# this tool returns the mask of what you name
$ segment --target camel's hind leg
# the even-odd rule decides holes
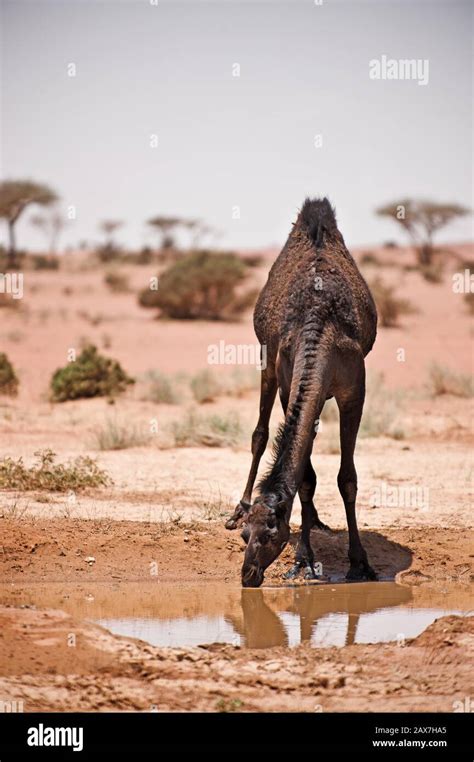
[[[349,536],[349,552],[350,568],[346,578],[350,580],[377,579],[377,576],[369,564],[366,552],[361,542],[357,526],[356,511],[357,475],[354,463],[354,453],[359,426],[362,414],[365,394],[365,369],[363,360],[361,360],[350,388],[335,396],[340,412],[341,463],[338,478],[338,485],[345,507]]]
[[[242,497],[235,509],[233,514],[225,523],[226,529],[235,529],[250,507],[253,488],[261,458],[267,445],[269,433],[269,422],[277,390],[277,382],[274,364],[269,363],[261,373],[261,390],[260,395],[259,418],[252,436],[251,450],[252,454],[252,461],[246,486]]]

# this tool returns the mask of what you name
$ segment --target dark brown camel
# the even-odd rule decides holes
[[[252,464],[243,497],[225,526],[231,530],[243,523],[242,537],[247,544],[242,570],[242,584],[246,587],[257,587],[262,583],[265,570],[279,555],[289,540],[292,504],[298,491],[302,507],[302,529],[294,566],[288,577],[303,573],[306,578],[315,577],[313,553],[310,542],[311,527],[327,528],[320,521],[313,503],[316,480],[310,457],[320,415],[326,400],[335,396],[340,415],[341,464],[338,476],[338,485],[345,507],[349,533],[349,580],[376,579],[359,536],[356,519],[357,478],[353,457],[365,394],[365,371],[364,358],[372,348],[376,337],[377,313],[369,289],[345,245],[329,201],[324,200],[306,200],[280,254],[272,267],[266,284],[259,296],[254,313],[254,328],[260,344],[266,346],[267,362],[261,377],[260,415],[252,439]],[[259,493],[252,505],[252,492],[259,464],[268,440],[268,424],[278,388],[285,418],[276,438],[273,465],[258,486]]]

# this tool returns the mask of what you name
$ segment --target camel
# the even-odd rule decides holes
[[[286,576],[293,578],[301,574],[307,579],[315,578],[314,555],[310,540],[311,528],[329,529],[320,520],[313,501],[316,484],[316,475],[311,463],[311,454],[320,416],[326,400],[335,397],[339,409],[341,458],[337,482],[345,507],[349,537],[349,569],[346,580],[376,579],[359,536],[356,517],[357,476],[354,464],[354,452],[365,396],[365,358],[376,340],[377,314],[373,298],[337,227],[335,212],[327,198],[305,200],[286,242],[270,271],[267,282],[260,294],[254,310],[254,328],[261,346],[266,348],[266,367],[262,370],[259,418],[251,442],[252,463],[244,493],[226,527],[231,530],[241,526],[246,549],[241,574],[243,587],[258,587],[263,583],[265,569],[280,555],[290,538],[290,519],[294,498],[298,492],[302,508],[301,537],[296,550],[295,565]],[[278,389],[285,418],[275,438],[273,464],[258,485],[258,494],[252,504],[252,493],[260,461],[268,441],[270,416]]]

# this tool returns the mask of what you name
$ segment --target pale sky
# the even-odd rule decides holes
[[[153,241],[144,223],[149,217],[160,214],[203,219],[222,232],[221,246],[251,248],[283,243],[304,196],[328,195],[337,210],[339,224],[348,245],[363,245],[391,239],[405,240],[395,224],[375,217],[374,207],[402,196],[421,197],[473,206],[472,135],[472,5],[468,2],[445,1],[349,2],[304,0],[253,2],[150,1],[2,0],[1,167],[3,178],[30,178],[50,184],[61,196],[63,207],[75,205],[78,217],[63,236],[62,245],[99,240],[98,221],[105,218],[122,219],[126,224],[118,236],[125,245],[140,246]],[[412,80],[370,80],[369,61],[384,56],[396,59],[429,59],[429,81],[425,87]],[[44,248],[43,238],[28,222],[32,210],[18,225],[18,245]],[[472,219],[464,219],[449,227],[439,240],[469,240],[472,236]],[[76,77],[67,76],[70,62],[76,65]],[[158,148],[149,146],[152,134],[158,134]],[[240,64],[240,77],[233,76],[233,64]],[[231,218],[235,206],[240,207],[240,219]],[[5,225],[0,226],[0,241],[6,241]],[[322,135],[322,147],[315,147],[315,135]]]

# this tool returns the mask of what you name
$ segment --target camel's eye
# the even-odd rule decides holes
[[[260,536],[259,540],[261,545],[265,545],[269,542],[270,538],[270,534],[269,532],[265,532]]]
[[[247,526],[245,526],[242,531],[241,533],[241,537],[243,541],[247,544],[249,539],[250,533],[250,532]]]

